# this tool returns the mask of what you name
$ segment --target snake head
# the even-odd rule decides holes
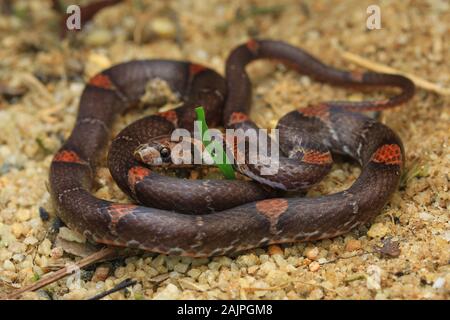
[[[170,136],[160,136],[150,140],[149,142],[140,145],[135,149],[134,154],[135,159],[147,165],[152,166],[163,166],[172,164],[172,159],[171,155],[173,147],[176,144],[170,140]]]
[[[171,140],[171,136],[164,135],[151,139],[146,143],[140,145],[135,149],[134,154],[135,159],[144,164],[151,166],[155,166],[175,168],[188,168],[198,164],[215,164],[209,153],[205,151],[202,141],[189,137],[183,137],[180,142]],[[200,162],[195,162],[197,158]],[[196,154],[200,156],[196,158]]]

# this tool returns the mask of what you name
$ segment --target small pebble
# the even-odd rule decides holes
[[[83,243],[87,242],[84,236],[66,227],[62,227],[59,229],[59,233],[58,236],[65,240],[72,242]]]
[[[158,267],[163,266],[165,258],[163,255],[158,255],[151,263],[153,267],[157,268]]]
[[[160,17],[152,20],[151,24],[151,28],[153,32],[160,37],[167,38],[172,38],[175,36],[176,32],[176,28],[172,21],[170,19],[162,17]]]
[[[52,244],[50,240],[48,239],[44,239],[41,244],[40,244],[38,249],[38,253],[43,255],[48,256],[51,254],[51,248]]]
[[[254,274],[258,271],[259,267],[260,266],[252,266],[248,268],[247,271],[249,274]]]
[[[272,261],[268,261],[263,263],[260,265],[260,271],[264,274],[266,274],[270,272],[271,271],[276,269],[276,267],[275,263],[271,262]]]
[[[108,278],[110,271],[110,267],[106,265],[101,265],[97,267],[92,278],[92,280],[93,282],[104,281]]]
[[[281,271],[277,269],[272,269],[267,275],[265,280],[272,286],[280,286],[284,285],[290,281],[291,279],[289,275],[285,272]]]
[[[313,261],[309,266],[309,270],[312,272],[315,272],[319,270],[320,269],[320,265],[317,261]]]
[[[3,264],[3,269],[9,271],[15,271],[15,265],[9,260],[5,260]]]
[[[95,28],[97,29],[92,30],[86,37],[84,41],[87,45],[92,46],[102,46],[107,44],[111,42],[113,37],[111,32],[108,30]]]
[[[48,258],[47,260],[46,256],[37,256],[35,260],[37,265],[41,267],[42,268],[44,268],[48,266]]]
[[[245,255],[239,256],[236,262],[240,265],[248,267],[254,265],[258,263],[258,258],[256,255],[252,254],[247,254],[249,255]]]
[[[188,278],[186,278],[178,280],[179,283],[182,287],[184,289],[194,290],[202,292],[208,290],[208,286],[206,285],[202,285],[194,282]]]
[[[215,258],[215,261],[221,266],[229,267],[233,261],[228,257],[223,256]]]
[[[345,248],[345,250],[349,252],[356,251],[360,249],[361,249],[361,242],[359,240],[351,239],[348,241],[347,242]]]
[[[126,271],[125,267],[119,267],[114,270],[114,275],[116,278],[120,278],[124,277],[125,273],[126,275]]]
[[[25,230],[22,224],[18,223],[13,223],[11,227],[11,230],[15,237],[18,238],[23,234]]]
[[[311,84],[311,78],[307,76],[301,76],[300,79],[300,83],[304,86],[310,86]]]
[[[318,258],[319,254],[319,249],[316,247],[312,247],[314,248],[307,248],[305,251],[305,255],[308,259],[312,260],[316,260]]]
[[[367,233],[368,236],[372,238],[381,238],[385,236],[389,231],[389,228],[382,223],[374,223],[370,228]]]
[[[435,289],[439,289],[443,287],[445,283],[445,279],[441,277],[438,278],[434,281],[436,282],[434,282],[432,287]]]
[[[268,247],[268,251],[269,255],[283,255],[283,251],[281,247],[277,245],[271,245]]]
[[[49,220],[50,216],[47,210],[42,207],[39,207],[39,215],[42,221],[47,221]]]
[[[19,221],[24,222],[29,220],[31,216],[31,214],[29,210],[25,209],[21,210],[20,210],[16,213],[16,217],[17,217]]]
[[[320,288],[315,288],[317,289],[312,290],[309,296],[309,300],[310,299],[318,300],[323,298],[324,297],[324,293],[322,289]]]
[[[20,262],[24,260],[25,259],[25,255],[23,254],[14,254],[12,257],[12,259],[16,262]]]
[[[179,291],[178,287],[173,284],[169,283],[164,289],[156,293],[153,298],[155,300],[171,300],[179,298],[180,294],[180,289]]]
[[[427,212],[424,211],[419,213],[419,217],[423,220],[427,221],[435,219],[433,218],[435,217]]]
[[[23,243],[25,243],[27,245],[32,245],[30,246],[37,244],[39,240],[32,236],[28,236],[30,237],[26,237],[24,241],[23,239]]]
[[[194,268],[192,269],[187,272],[187,275],[194,279],[197,279],[201,273],[202,272],[198,269]]]
[[[381,268],[375,265],[370,265],[367,269],[366,285],[368,289],[375,290],[380,290],[381,288]]]
[[[218,262],[214,261],[213,261],[209,263],[208,266],[209,269],[214,271],[218,271],[219,270],[221,266]]]
[[[280,268],[285,268],[288,264],[282,255],[278,254],[277,254],[273,256],[273,259]]]
[[[64,250],[60,247],[56,247],[51,250],[51,257],[56,260],[57,259],[61,258],[63,256]]]
[[[173,270],[177,272],[182,273],[184,274],[187,270],[189,267],[189,265],[188,264],[178,263],[174,266]]]

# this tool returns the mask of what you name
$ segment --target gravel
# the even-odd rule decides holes
[[[0,282],[0,295],[34,282],[46,274],[80,259],[66,250],[50,231],[55,212],[50,202],[46,184],[52,156],[68,136],[75,120],[78,102],[85,81],[99,71],[113,64],[132,59],[156,58],[193,60],[223,72],[225,60],[230,50],[253,35],[283,40],[306,49],[327,63],[347,69],[361,69],[343,60],[340,53],[344,50],[416,75],[446,87],[450,87],[449,52],[449,5],[444,1],[382,2],[382,30],[367,31],[365,27],[366,9],[371,1],[305,1],[309,14],[296,1],[262,0],[251,1],[255,7],[267,7],[282,4],[282,11],[252,10],[250,5],[237,0],[187,1],[163,1],[141,0],[143,10],[137,10],[132,0],[107,9],[96,16],[89,27],[61,42],[55,29],[56,17],[50,8],[50,1],[19,0],[14,3],[27,11],[28,19],[15,16],[0,16],[0,84],[23,89],[23,96],[8,100],[0,94]],[[414,99],[403,107],[384,112],[381,120],[394,129],[404,141],[407,159],[405,180],[380,215],[371,223],[334,239],[261,248],[226,257],[191,259],[144,253],[128,258],[94,266],[78,280],[72,276],[49,285],[42,290],[23,294],[22,299],[85,299],[112,288],[129,277],[138,284],[107,296],[103,299],[450,299],[449,192],[450,159],[449,148],[450,98],[419,89]],[[383,92],[356,92],[319,83],[275,63],[258,62],[248,67],[254,86],[251,116],[260,126],[273,128],[278,118],[291,110],[325,100],[382,98]],[[326,179],[308,192],[309,197],[343,190],[351,184],[361,171],[354,164],[338,163]],[[114,184],[103,160],[98,167],[95,195],[116,201],[131,202]],[[150,108],[125,114],[113,129],[114,134],[133,120],[157,110]],[[373,248],[382,248],[384,239],[390,238],[399,243],[398,257],[381,254]],[[61,227],[60,236],[84,246],[84,239]],[[38,213],[44,210],[50,214],[50,221],[43,221]],[[237,9],[247,13],[244,18],[236,19]],[[177,105],[169,99],[163,110]]]

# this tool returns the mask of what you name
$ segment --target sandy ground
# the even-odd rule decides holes
[[[58,230],[46,185],[51,158],[70,132],[76,115],[78,101],[86,80],[99,71],[116,63],[138,58],[161,58],[186,59],[205,64],[222,73],[228,52],[235,46],[253,37],[280,39],[304,48],[327,63],[343,68],[365,70],[343,59],[342,53],[346,51],[431,81],[441,86],[450,87],[449,47],[450,9],[448,1],[248,1],[131,1],[103,10],[83,31],[60,41],[57,16],[50,8],[50,1],[17,0],[12,15],[0,15],[0,215],[0,295],[39,280],[43,275],[75,261],[89,251],[82,239],[64,227]],[[256,249],[235,256],[206,259],[177,258],[147,253],[92,266],[82,271],[79,281],[73,276],[21,297],[28,299],[84,299],[111,288],[128,277],[137,280],[135,285],[110,295],[106,299],[420,299],[446,299],[450,298],[449,150],[450,97],[419,89],[413,100],[400,108],[382,113],[382,121],[394,129],[404,141],[407,159],[402,185],[382,212],[373,222],[346,235],[329,240]],[[254,85],[252,117],[260,126],[273,127],[280,116],[293,109],[323,100],[336,99],[358,100],[384,96],[382,92],[354,92],[317,83],[280,65],[267,62],[256,62],[249,69]],[[359,168],[349,164],[337,164],[324,182],[310,191],[310,195],[326,194],[347,188],[359,173]],[[126,196],[115,186],[104,163],[98,170],[96,196],[126,202]],[[374,2],[381,7],[382,30],[366,30],[366,8]],[[116,126],[115,133],[132,120],[156,110],[150,110],[128,113]],[[45,221],[45,210],[51,218]]]

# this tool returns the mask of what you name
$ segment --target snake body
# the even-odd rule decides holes
[[[80,232],[93,241],[109,245],[134,248],[161,253],[196,257],[222,255],[270,244],[323,239],[338,236],[368,221],[379,213],[397,187],[404,161],[404,152],[401,140],[390,128],[355,111],[380,110],[400,104],[410,99],[414,92],[414,84],[403,76],[374,73],[354,73],[338,70],[322,63],[304,51],[279,41],[252,40],[234,49],[227,61],[225,79],[210,69],[188,62],[164,60],[130,61],[112,67],[91,78],[82,94],[76,123],[69,138],[54,157],[50,170],[50,188],[58,216],[70,227]],[[276,59],[318,80],[338,85],[365,86],[393,86],[401,89],[400,93],[387,100],[354,102],[325,102],[287,113],[277,125],[285,154],[279,175],[261,178],[257,166],[243,166],[242,173],[259,181],[284,190],[300,190],[318,181],[330,169],[332,153],[345,154],[358,161],[362,168],[360,175],[348,190],[315,198],[293,197],[277,197],[277,192],[256,182],[242,181],[190,181],[160,176],[133,158],[133,151],[151,138],[169,134],[175,127],[190,128],[195,117],[193,108],[199,105],[205,106],[208,124],[214,125],[222,123],[228,128],[248,130],[257,128],[247,115],[250,106],[251,84],[245,69],[246,65],[257,59]],[[145,90],[146,83],[153,79],[163,79],[184,103],[177,109],[141,119],[124,129],[113,141],[108,158],[111,173],[121,189],[140,203],[150,203],[151,207],[135,204],[121,204],[97,198],[91,194],[96,163],[109,138],[109,130],[116,116],[137,103]],[[291,170],[306,175],[304,182],[292,182]],[[185,213],[210,213],[202,215],[194,215]]]

